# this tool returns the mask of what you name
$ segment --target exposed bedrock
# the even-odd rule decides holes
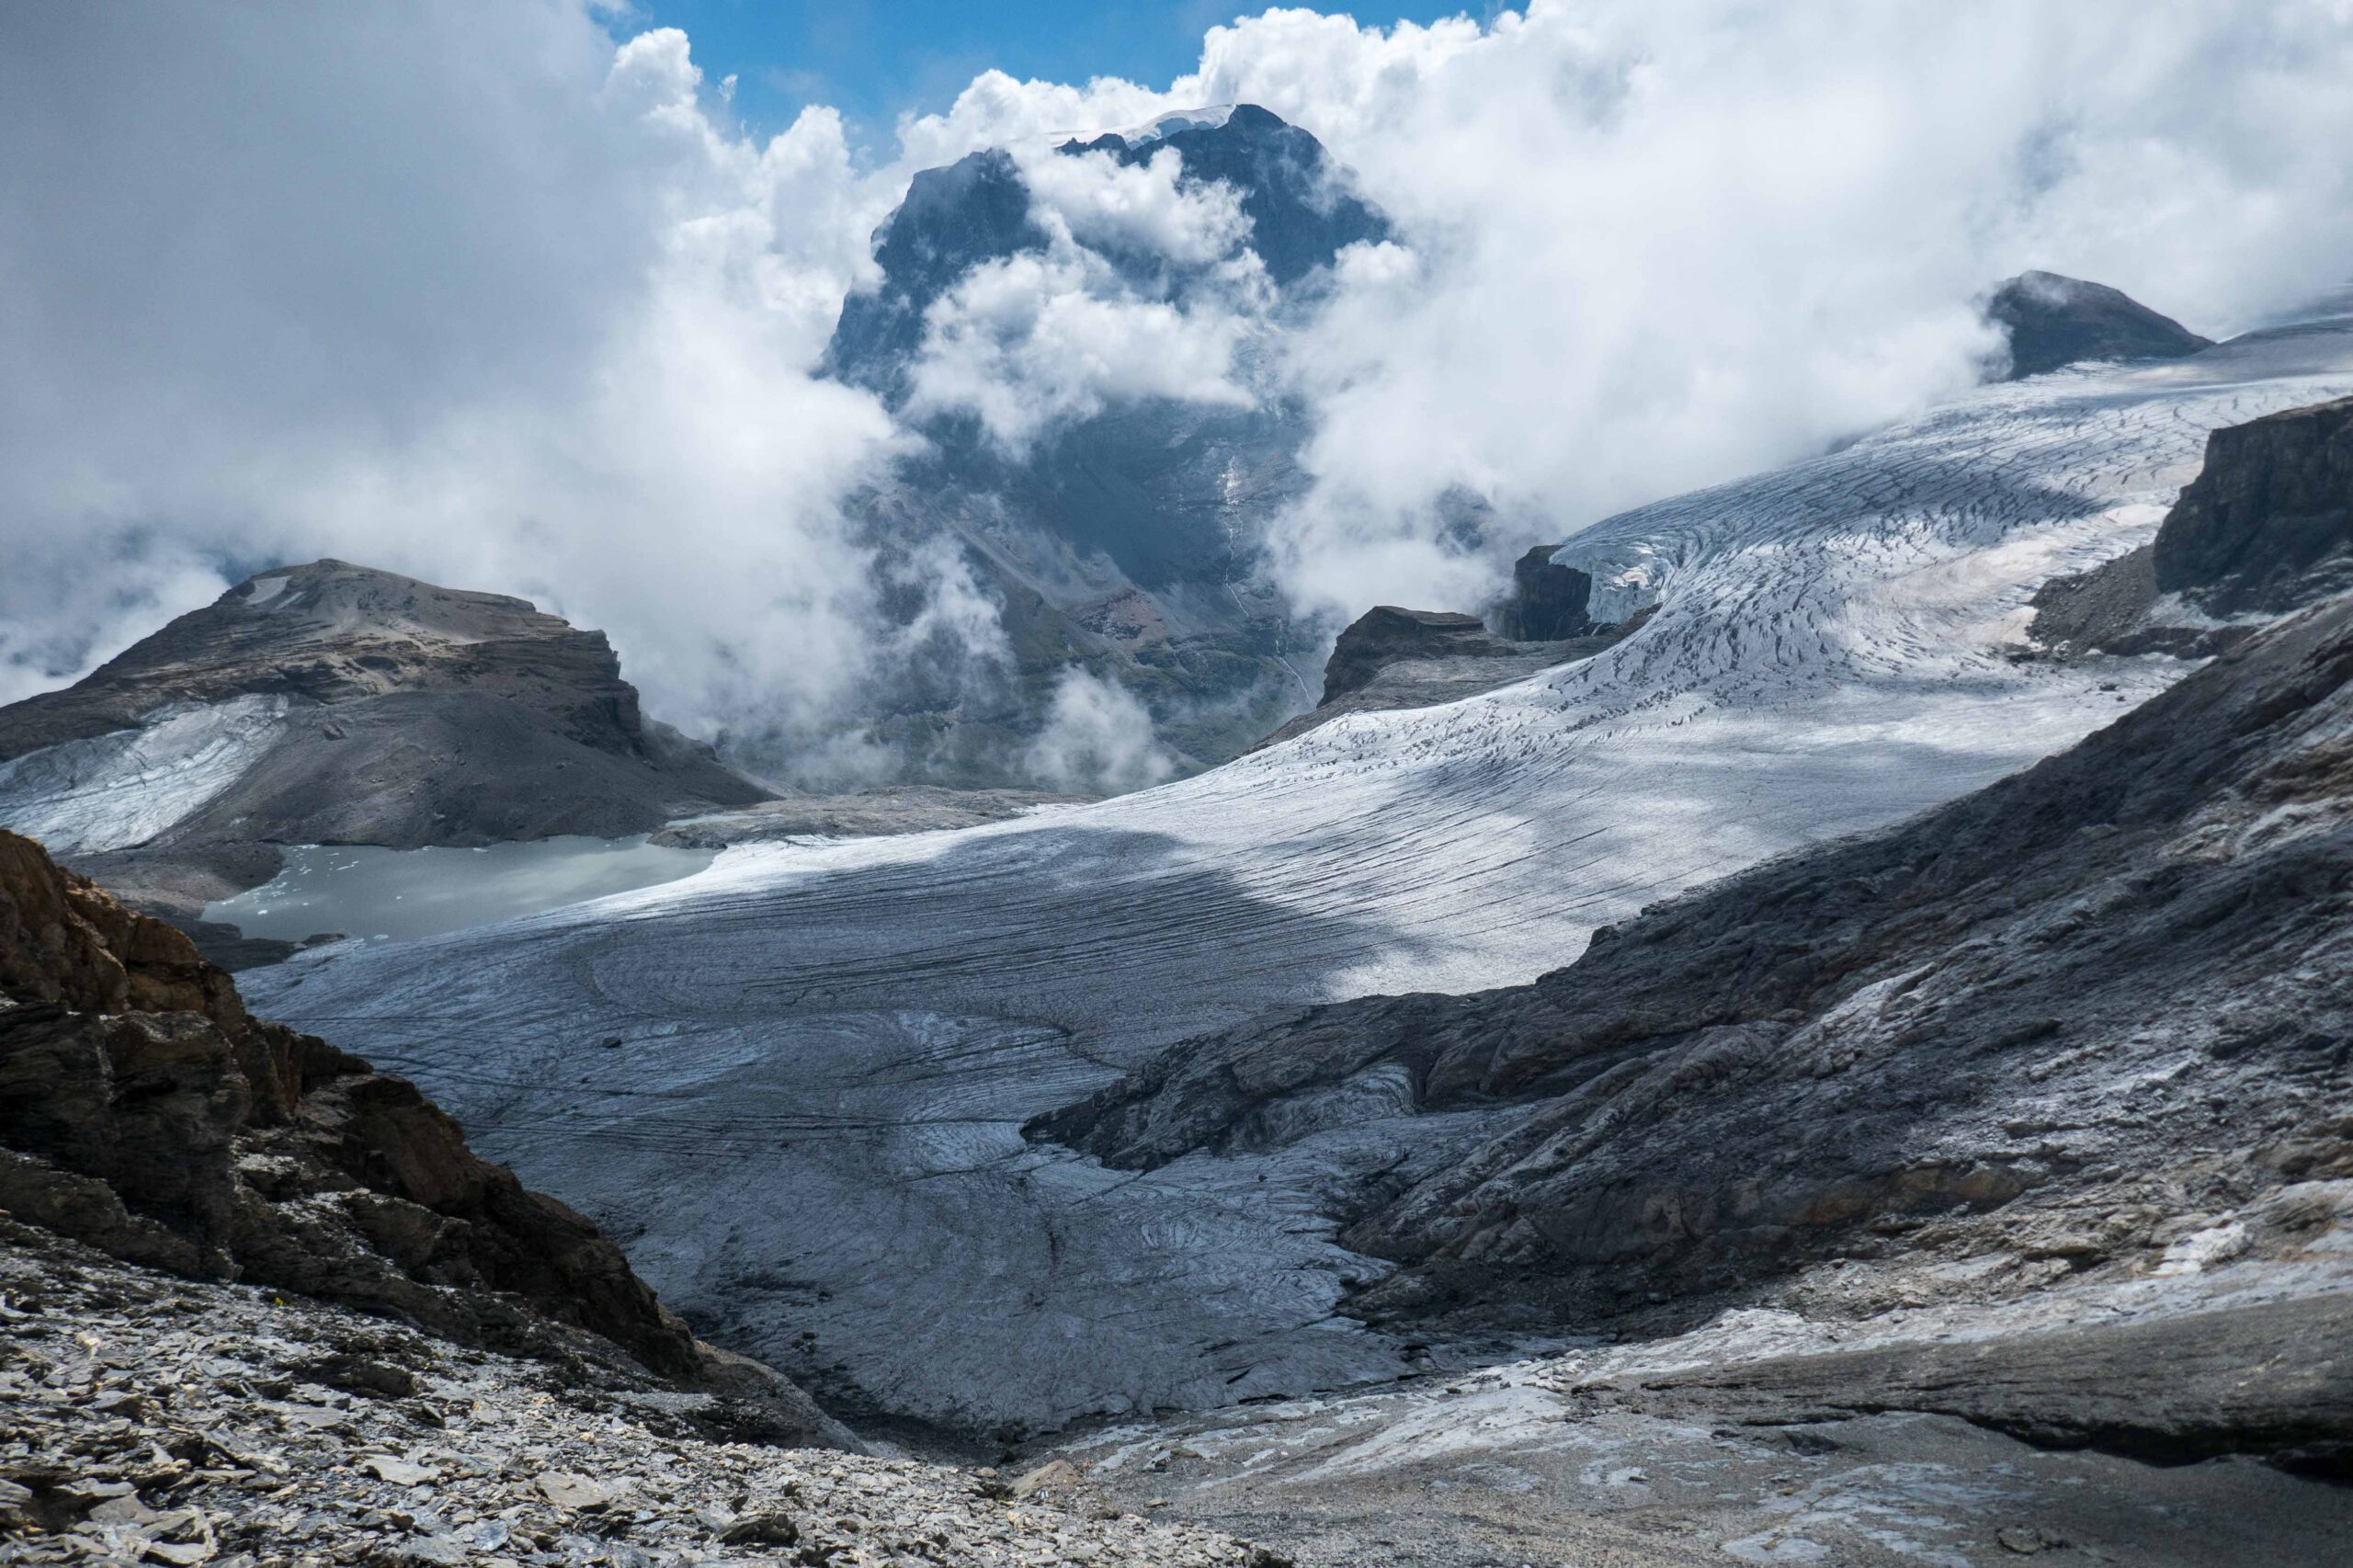
[[[2084,361],[2180,358],[2211,347],[2213,343],[2110,287],[2044,271],[2029,271],[2001,283],[1986,306],[1986,317],[2004,330],[2010,349],[2006,379],[2021,379]]]
[[[1590,657],[1639,629],[1649,617],[1646,608],[1619,625],[1597,623],[1586,614],[1594,580],[1585,572],[1549,561],[1557,546],[1539,546],[1516,563],[1514,591],[1490,608],[1487,619],[1456,612],[1376,606],[1342,631],[1324,666],[1323,695],[1317,706],[1271,732],[1253,750],[1290,739],[1347,713],[1431,706],[1489,691],[1557,665]]]
[[[311,1036],[249,1017],[229,976],[204,960],[177,929],[131,911],[20,836],[0,831],[0,1209],[130,1261],[199,1278],[240,1278],[356,1306],[464,1342],[535,1354],[575,1352],[595,1335],[655,1373],[751,1397],[760,1431],[818,1443],[847,1440],[798,1390],[749,1363],[699,1345],[590,1221],[469,1151],[459,1126],[410,1084]]]
[[[2346,1295],[2324,1295],[2267,1301],[2229,1309],[2108,1323],[2073,1323],[2016,1332],[1802,1355],[1745,1358],[1586,1383],[1575,1390],[1585,1402],[1672,1417],[1765,1426],[1813,1424],[1889,1411],[1918,1411],[1955,1416],[2043,1448],[2097,1448],[2160,1464],[2179,1464],[2256,1449],[2290,1470],[2353,1478],[2353,1309]]]
[[[2353,398],[2286,411],[2214,431],[2209,437],[2203,468],[2166,516],[2154,542],[2088,573],[2055,579],[2037,593],[2031,635],[2048,646],[2129,654],[2154,652],[2201,657],[2248,634],[2256,619],[2297,608],[2353,586]]]
[[[1497,607],[1493,618],[1498,635],[1518,641],[1556,641],[1586,636],[1599,630],[1589,615],[1593,579],[1584,571],[1552,560],[1559,545],[1540,545],[1529,550],[1514,563],[1513,592]]]
[[[1341,632],[1325,665],[1323,700],[1327,703],[1364,687],[1388,665],[1403,660],[1506,654],[1514,651],[1489,632],[1479,617],[1460,613],[1379,606],[1365,613]]]
[[[1152,1168],[1194,1150],[1264,1150],[1346,1118],[1362,1085],[1401,1074],[1422,1110],[1490,1108],[1495,1131],[1479,1148],[1421,1180],[1355,1191],[1347,1244],[1406,1266],[1355,1300],[1353,1311],[1379,1322],[1597,1323],[1673,1300],[1668,1317],[1756,1295],[1813,1261],[1992,1255],[2018,1286],[2177,1244],[2200,1220],[2290,1182],[2353,1175],[2353,598],[2342,596],[2265,631],[2071,751],[1902,825],[1776,860],[1597,932],[1580,960],[1527,985],[1463,996],[1378,997],[1303,1010],[1180,1044],[1106,1091],[1029,1127],[1121,1165]]]
[[[2353,399],[2340,399],[2219,429],[2209,437],[2205,468],[2185,490],[2154,543],[2154,574],[2159,593],[2177,594],[2211,616],[2284,612],[2353,585]]]

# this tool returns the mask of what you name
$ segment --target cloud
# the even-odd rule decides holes
[[[1115,795],[1165,781],[1176,772],[1176,762],[1157,741],[1152,718],[1141,701],[1122,687],[1078,668],[1071,668],[1059,679],[1045,727],[1024,755],[1025,767],[1040,782],[1061,791]]]
[[[904,439],[871,398],[810,374],[847,288],[870,263],[864,237],[897,195],[889,179],[854,169],[837,115],[814,109],[762,146],[714,123],[683,34],[650,32],[619,46],[579,7],[541,0],[484,10],[454,3],[273,12],[237,6],[27,17],[0,63],[0,139],[21,153],[0,166],[0,501],[8,569],[0,574],[0,699],[57,683],[261,564],[332,553],[460,585],[521,593],[613,636],[653,711],[707,732],[753,714],[815,730],[835,723],[881,655],[875,583],[837,503]]]
[[[1381,600],[1467,605],[1509,553],[1630,505],[1798,457],[1963,387],[1987,342],[1971,301],[1992,281],[2033,266],[2110,282],[2210,335],[2243,327],[2344,280],[2353,226],[2353,23],[2341,0],[1973,0],[1936,7],[1705,0],[1535,0],[1524,10],[1383,29],[1304,10],[1275,10],[1208,31],[1199,69],[1166,85],[977,79],[942,111],[904,119],[880,164],[855,155],[839,116],[818,107],[764,143],[741,135],[673,29],[615,41],[597,12],[567,0],[28,8],[13,19],[0,77],[0,699],[58,683],[256,566],[332,552],[463,585],[521,593],[613,634],[652,710],[695,727],[823,737],[846,733],[892,660],[997,661],[988,594],[937,562],[917,574],[937,602],[910,617],[842,504],[909,443],[874,400],[812,374],[845,291],[873,275],[867,242],[915,169],[1005,144],[1028,173],[1049,249],[983,270],[942,301],[917,388],[927,406],[971,409],[1008,444],[1129,399],[1296,403],[1311,422],[1306,495],[1268,527],[1268,561],[1299,607],[1337,618]],[[1398,244],[1351,251],[1317,301],[1270,301],[1230,198],[1178,180],[1172,164],[1051,155],[1058,142],[1205,103],[1258,102],[1316,132],[1397,225]],[[1486,497],[1490,552],[1465,551],[1450,521],[1465,494]],[[1079,685],[1055,722],[1076,735],[1124,696]]]
[[[1142,164],[1123,165],[1106,153],[1063,153],[1046,137],[1017,142],[1016,161],[1046,249],[979,266],[927,312],[926,339],[911,374],[910,415],[970,414],[1006,450],[1022,454],[1043,433],[1125,403],[1165,400],[1247,409],[1256,401],[1235,363],[1242,342],[1262,330],[1273,298],[1264,267],[1247,247],[1251,224],[1231,186],[1184,180],[1180,155],[1165,147]]]
[[[1114,403],[1160,398],[1248,408],[1254,398],[1233,376],[1235,347],[1253,325],[1251,318],[1220,302],[1179,304],[1137,295],[1100,257],[1064,244],[1045,256],[1022,255],[980,267],[928,312],[926,342],[913,370],[909,411],[918,416],[943,411],[971,412],[1006,447],[1018,452],[1051,426],[1094,415]]]
[[[1518,547],[1563,536],[1619,508],[1791,460],[1963,389],[1989,343],[1972,301],[1998,278],[2038,266],[2111,283],[2211,334],[2244,328],[2344,280],[2353,225],[2353,15],[2335,0],[2086,0],[2062,7],[2018,0],[1898,8],[1859,0],[1764,8],[1740,0],[1536,0],[1523,10],[1381,29],[1303,9],[1275,10],[1209,30],[1199,68],[1158,92],[1101,79],[1079,87],[985,75],[946,111],[902,126],[904,144],[940,152],[1141,120],[1195,104],[1256,101],[1315,131],[1400,229],[1397,251],[1347,258],[1326,308],[1283,337],[1277,389],[1305,400],[1318,432],[1304,458],[1314,487],[1267,540],[1281,579],[1302,606],[1345,617],[1382,597],[1470,603]],[[1497,548],[1482,559],[1451,543],[1446,500],[1467,492],[1489,498]]]
[[[1142,164],[1123,165],[1106,152],[1063,154],[1035,142],[1023,144],[1017,161],[1039,213],[1073,240],[1097,251],[1152,258],[1184,267],[1206,267],[1232,255],[1248,240],[1250,224],[1233,188],[1223,183],[1182,182],[1183,162],[1175,149],[1163,147]]]

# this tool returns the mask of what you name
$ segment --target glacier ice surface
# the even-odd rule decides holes
[[[693,878],[416,944],[324,950],[247,977],[254,1005],[411,1074],[461,1118],[482,1149],[615,1228],[651,1282],[699,1324],[866,1408],[978,1430],[1324,1389],[1398,1371],[1404,1348],[1332,1312],[1346,1289],[1385,1267],[1337,1246],[1324,1196],[1350,1170],[1416,1171],[1512,1112],[1384,1116],[1378,1085],[1365,1085],[1368,1119],[1266,1154],[1193,1155],[1151,1174],[1116,1171],[1018,1137],[1022,1119],[1086,1094],[1166,1044],[1271,1007],[1373,992],[1517,983],[1574,959],[1592,927],[1771,855],[1906,816],[2056,752],[2178,678],[2188,666],[2158,657],[2077,664],[2015,660],[2034,586],[2145,543],[2215,427],[2353,391],[2353,322],[2251,335],[2182,362],[2072,370],[1984,390],[1821,458],[1618,516],[1574,538],[1557,557],[1661,608],[1643,631],[1594,659],[1441,708],[1353,715],[1207,774],[1139,794],[951,834],[733,849]]]

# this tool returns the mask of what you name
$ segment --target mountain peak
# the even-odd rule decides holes
[[[1986,308],[1987,319],[2003,327],[2009,341],[2011,363],[2006,379],[2021,379],[2086,360],[2180,358],[2211,346],[2212,342],[2107,285],[2041,270],[2029,270],[2005,281],[1995,290]]]

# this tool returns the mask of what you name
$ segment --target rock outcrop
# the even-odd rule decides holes
[[[1353,1308],[1379,1321],[1594,1324],[1763,1298],[1809,1266],[1834,1258],[1913,1290],[1908,1261],[1979,1258],[2018,1289],[2106,1264],[2143,1267],[2236,1208],[2292,1185],[2353,1174],[2353,595],[2342,596],[2259,633],[2107,730],[2011,779],[1896,827],[1770,863],[1597,933],[1583,958],[1531,984],[1470,996],[1380,997],[1302,1010],[1175,1047],[1142,1072],[1030,1128],[1123,1166],[1152,1167],[1191,1153],[1281,1144],[1353,1113],[1352,1088],[1401,1074],[1423,1110],[1485,1112],[1481,1138],[1422,1179],[1339,1196],[1348,1245],[1402,1265]],[[2325,1417],[2353,1440],[2353,1410]]]
[[[677,822],[652,835],[652,842],[668,846],[721,849],[739,845],[811,837],[868,837],[950,830],[1016,818],[1045,806],[1083,803],[1087,797],[1013,790],[963,790],[902,785],[826,795],[787,794],[755,806]]]
[[[1529,550],[1514,563],[1513,592],[1496,608],[1492,617],[1498,635],[1516,641],[1551,642],[1586,637],[1601,630],[1588,614],[1594,580],[1586,572],[1552,560],[1558,545],[1540,545]]]
[[[58,867],[31,841],[0,831],[0,1209],[129,1261],[199,1278],[243,1278],[392,1316],[458,1341],[526,1351],[559,1350],[592,1334],[661,1377],[729,1383],[757,1395],[770,1423],[813,1441],[846,1437],[789,1383],[706,1346],[636,1277],[618,1248],[578,1214],[471,1153],[457,1124],[410,1085],[314,1038],[248,1017],[228,975],[205,961],[176,928],[128,910],[88,881]]]
[[[2213,344],[2111,287],[2043,271],[2029,271],[2001,283],[1986,306],[1987,318],[2004,329],[2010,351],[2005,379],[2018,380],[2085,361],[2182,358]]]
[[[301,843],[472,846],[572,833],[606,836],[654,830],[676,813],[755,803],[767,793],[722,767],[708,750],[644,718],[604,633],[575,629],[517,598],[452,590],[330,559],[258,574],[144,639],[73,687],[0,708],[0,824],[28,834],[151,911],[188,925],[201,904],[269,880],[280,864],[273,845]]]
[[[1492,635],[1479,617],[1455,612],[1411,609],[1380,605],[1363,614],[1341,632],[1325,665],[1322,701],[1329,703],[1365,688],[1385,666],[1406,660],[1505,656],[1516,652]]]
[[[2199,611],[2219,618],[2282,613],[2353,586],[2353,398],[2289,411],[2215,431],[2209,440],[2204,466],[2168,516],[2153,547],[2152,567],[2159,594],[2177,594]]]
[[[2165,653],[2186,657],[2208,655],[2250,634],[2260,619],[2310,604],[2353,586],[2353,398],[2300,408],[2217,430],[2209,438],[2203,468],[2166,516],[2154,542],[2086,574],[2055,579],[2036,594],[2032,639],[2053,649],[2119,653]]]
[[[1550,562],[1554,545],[1531,550],[1516,565],[1514,592],[1489,611],[1501,634],[1492,632],[1483,618],[1457,612],[1377,606],[1342,631],[1324,666],[1323,696],[1315,708],[1285,722],[1251,748],[1256,751],[1302,734],[1347,713],[1425,707],[1466,698],[1597,653],[1640,629],[1650,619],[1647,608],[1618,625],[1596,623],[1586,614],[1593,580],[1580,570]]]

